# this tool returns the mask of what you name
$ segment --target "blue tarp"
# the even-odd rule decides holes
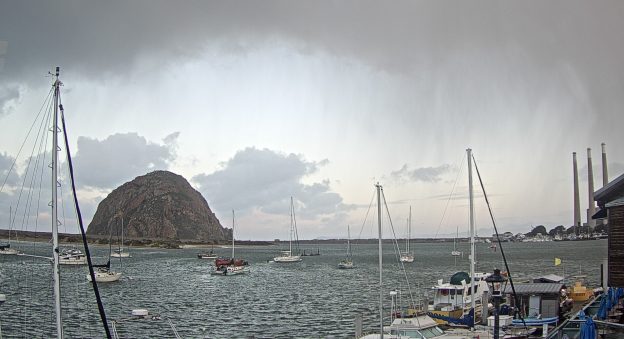
[[[585,312],[582,310],[580,310],[578,314],[578,318],[581,320],[585,320],[586,318]]]
[[[449,323],[464,325],[470,327],[474,327],[474,309],[470,309],[469,313],[464,315],[460,318],[455,318],[444,316],[442,315],[429,312],[426,314],[433,318],[443,320],[448,322]]]
[[[597,318],[601,320],[605,320],[607,317],[608,310],[607,309],[607,299],[608,299],[604,294],[601,300],[599,308],[596,314]]]
[[[596,339],[596,329],[593,321],[591,317],[587,317],[585,323],[581,324],[580,339]]]

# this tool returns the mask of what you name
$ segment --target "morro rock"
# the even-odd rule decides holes
[[[215,242],[231,239],[232,230],[223,228],[203,197],[198,191],[191,187],[187,180],[181,176],[167,171],[154,171],[124,184],[114,190],[99,204],[96,212],[87,230],[87,235],[107,236],[111,234],[116,237],[120,234],[122,218],[125,237],[131,239],[168,240]]]

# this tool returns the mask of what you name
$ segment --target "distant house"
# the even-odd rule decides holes
[[[598,202],[599,210],[592,218],[596,219],[607,218],[609,227],[608,248],[608,278],[607,285],[613,287],[624,287],[624,173],[594,193],[594,199]]]

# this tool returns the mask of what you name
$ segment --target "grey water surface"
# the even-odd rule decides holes
[[[122,260],[112,258],[113,269],[124,273],[119,283],[98,284],[109,322],[115,321],[118,335],[123,338],[175,338],[169,319],[183,338],[344,338],[353,337],[355,316],[363,315],[364,331],[375,331],[378,327],[379,276],[377,244],[355,244],[353,248],[354,270],[339,270],[336,266],[346,253],[346,245],[304,245],[309,253],[319,248],[322,255],[306,257],[299,263],[286,264],[268,263],[282,249],[277,246],[253,246],[237,248],[236,256],[246,259],[250,264],[250,273],[231,277],[209,275],[212,260],[197,259],[196,254],[200,249],[169,250],[145,248],[130,248],[132,257]],[[7,300],[0,308],[0,324],[3,338],[38,338],[55,336],[52,275],[52,265],[45,259],[22,256],[0,256],[0,293],[6,294]],[[516,281],[545,274],[565,275],[572,284],[572,275],[586,274],[588,284],[593,287],[600,284],[600,266],[607,257],[607,240],[503,244],[512,275]],[[392,245],[384,244],[384,306],[389,314],[390,290],[399,289],[403,305],[408,303],[410,290],[416,303],[441,277],[446,281],[457,271],[469,271],[468,255],[456,259],[449,254],[453,249],[453,242],[412,243],[416,261],[405,265],[405,274],[400,268]],[[67,338],[104,338],[92,289],[86,279],[88,269],[84,266],[61,266],[64,332]],[[490,272],[495,268],[504,269],[500,250],[494,251],[486,243],[477,244],[477,272]],[[23,252],[48,256],[51,246],[44,243],[22,243],[15,245]],[[96,263],[106,263],[109,247],[93,246],[92,250]],[[140,308],[146,309],[157,318],[137,320],[130,317],[131,311]],[[469,253],[469,243],[460,243],[457,249]],[[231,249],[215,249],[219,255],[230,256]],[[554,266],[554,257],[562,258],[562,265]]]

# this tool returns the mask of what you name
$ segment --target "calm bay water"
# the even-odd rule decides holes
[[[328,337],[343,338],[353,337],[356,314],[363,314],[365,330],[377,330],[378,295],[377,244],[354,244],[353,248],[355,268],[351,270],[339,270],[336,265],[345,255],[346,245],[320,245],[321,256],[305,257],[302,263],[288,264],[267,263],[281,250],[278,246],[237,247],[237,255],[250,261],[250,274],[224,277],[209,275],[210,260],[196,259],[197,249],[166,250],[130,248],[132,257],[124,260],[112,259],[113,270],[123,271],[123,276],[120,282],[99,285],[108,318],[116,321],[118,334],[124,338],[173,338],[174,334],[169,325],[170,319],[183,338],[244,338],[252,335],[258,338]],[[0,293],[6,294],[7,300],[0,308],[0,323],[3,338],[51,337],[55,334],[51,265],[43,259],[20,256],[0,256]],[[587,274],[589,286],[600,284],[600,265],[607,257],[607,240],[573,242],[505,243],[504,248],[514,280],[546,274],[571,275]],[[103,337],[93,293],[86,279],[88,268],[62,266],[62,296],[65,337]],[[457,271],[469,271],[467,255],[456,260],[450,255],[453,243],[413,244],[417,261],[405,266],[410,288],[417,301],[440,278],[447,280]],[[398,289],[406,300],[408,287],[391,244],[384,244],[384,281],[385,307],[390,308],[390,289]],[[500,251],[494,252],[485,244],[477,244],[477,272],[491,272],[495,267],[504,268]],[[21,243],[17,247],[24,252],[49,256],[50,244]],[[144,308],[162,317],[154,320],[129,320],[131,309]],[[109,247],[92,247],[97,263],[105,263]],[[469,243],[460,243],[458,250],[469,253]],[[229,256],[231,249],[216,249],[218,254]],[[554,257],[562,258],[562,266],[554,266]],[[317,247],[309,245],[301,247],[314,252]]]

